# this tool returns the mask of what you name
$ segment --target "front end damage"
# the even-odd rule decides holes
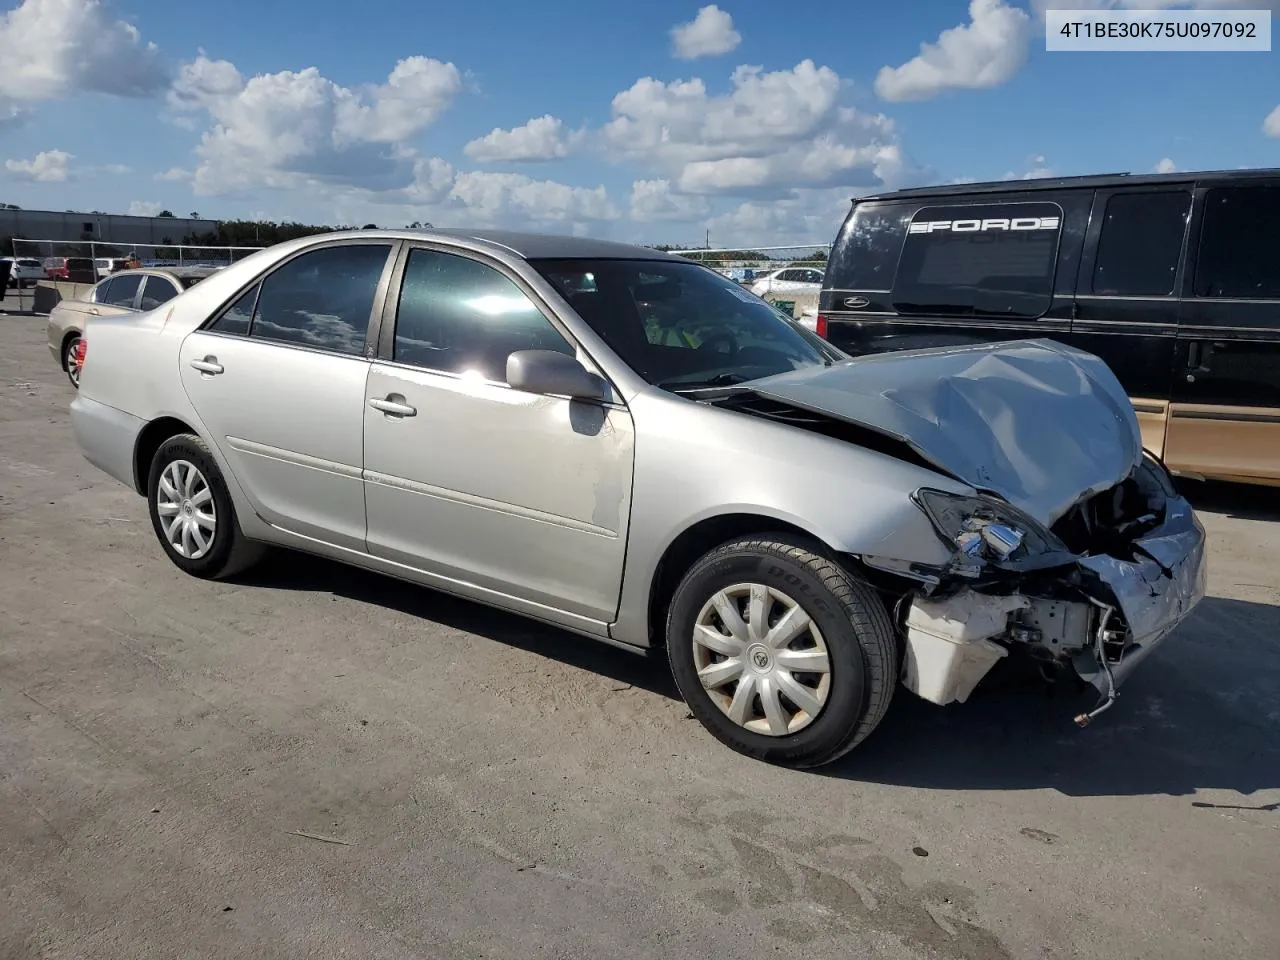
[[[1082,726],[1111,705],[1123,680],[1195,608],[1205,591],[1205,535],[1188,502],[1177,493],[1162,465],[1145,456],[1140,466],[1120,484],[1077,503],[1048,529],[1007,503],[988,496],[966,497],[923,488],[913,496],[954,555],[945,568],[899,567],[895,572],[909,574],[920,585],[901,598],[897,611],[904,644],[903,680],[908,689],[937,704],[965,701],[989,670],[1012,651],[1021,651],[1038,661],[1047,678],[1073,674],[1100,691],[1098,707],[1075,719]]]

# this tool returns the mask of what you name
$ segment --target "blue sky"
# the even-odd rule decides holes
[[[575,0],[457,4],[419,0],[266,0],[209,7],[168,0],[29,0],[6,4],[0,26],[0,200],[30,208],[187,213],[340,223],[497,225],[655,242],[733,244],[827,242],[854,195],[923,182],[1099,172],[1280,166],[1280,61],[1275,53],[1046,53],[1041,13],[1047,6],[1279,8],[1278,2],[1135,0],[904,0],[785,5],[727,0],[713,6],[667,0],[615,7]]]

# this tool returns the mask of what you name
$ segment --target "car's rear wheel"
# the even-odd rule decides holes
[[[78,354],[82,338],[79,334],[68,338],[64,344],[63,355],[64,368],[73,387],[79,389],[81,366]]]
[[[226,484],[216,463],[204,442],[194,434],[182,434],[170,438],[160,446],[152,460],[147,487],[149,509],[154,530],[164,550],[174,564],[191,575],[209,579],[225,578],[245,570],[259,559],[265,549],[262,545],[246,538],[240,528]]]
[[[709,552],[692,566],[677,589],[667,616],[667,646],[674,678],[692,713],[722,742],[744,754],[773,763],[809,768],[834,761],[864,740],[884,716],[896,684],[897,649],[887,612],[875,591],[832,560],[789,536],[773,535],[727,543]]]

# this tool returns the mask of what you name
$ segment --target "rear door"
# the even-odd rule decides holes
[[[1272,180],[1199,186],[1175,354],[1172,399],[1165,457],[1171,469],[1210,477],[1256,481],[1280,481],[1280,235],[1280,184]]]
[[[244,292],[203,328],[185,338],[180,351],[180,372],[184,387],[208,434],[226,459],[256,512],[269,523],[290,532],[363,552],[365,545],[363,467],[365,388],[377,334],[370,318],[378,316],[389,277],[392,241],[339,241],[294,255]]]
[[[827,321],[827,337],[841,349],[858,354],[1041,337],[1064,340],[1068,337],[1079,257],[1088,220],[1090,191],[1028,191],[1015,194],[875,202],[856,205],[834,244],[819,309]]]
[[[1179,299],[1180,271],[1192,201],[1192,183],[1101,189],[1096,192],[1081,265],[1070,343],[1105,360],[1131,398],[1142,430],[1144,447],[1163,457]]]

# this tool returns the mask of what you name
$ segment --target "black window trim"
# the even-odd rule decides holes
[[[596,362],[578,338],[568,328],[556,311],[519,273],[497,258],[480,251],[439,241],[426,239],[405,241],[396,258],[388,292],[384,302],[380,322],[380,338],[374,359],[378,364],[461,381],[463,376],[455,371],[442,370],[394,359],[395,330],[401,289],[410,254],[417,249],[461,257],[491,268],[516,285],[551,326],[574,350],[575,358],[603,378],[609,387],[610,397],[594,403],[601,406],[622,409],[626,408],[619,389],[600,364]],[[504,389],[513,389],[507,382],[485,379],[471,382]]]
[[[998,322],[1000,327],[1016,324],[1034,323],[1047,317],[1053,311],[1058,295],[1059,268],[1062,260],[1063,244],[1066,232],[1066,211],[1056,199],[1025,199],[1025,194],[1014,194],[998,199],[979,202],[965,202],[962,195],[958,195],[952,203],[945,202],[946,198],[933,198],[920,204],[907,216],[891,283],[887,293],[895,314],[906,319],[929,314],[904,314],[894,305],[893,297],[910,233],[910,226],[922,212],[929,209],[963,207],[972,208],[1017,206],[1021,204],[1054,206],[1058,211],[1059,223],[1052,262],[1052,272],[1048,277],[1048,303],[1042,311],[1034,316],[1021,315],[1013,316],[994,315],[978,317],[958,317],[954,319],[968,321],[976,320]],[[1094,229],[1091,212],[1090,230]],[[1078,288],[1078,276],[1074,285]]]
[[[195,331],[221,337],[248,340],[277,347],[367,362],[376,359],[381,324],[392,277],[406,241],[392,238],[362,237],[345,237],[338,239],[307,245],[272,265],[241,286],[216,309]],[[257,304],[263,282],[282,268],[304,255],[341,246],[388,246],[388,255],[375,291],[363,349],[359,354],[348,354],[325,348],[293,342],[253,337],[253,327],[256,320]],[[254,307],[248,329],[243,334],[211,329],[241,298],[255,286]]]
[[[1200,297],[1195,294],[1195,278],[1199,265],[1199,255],[1203,237],[1204,217],[1209,192],[1216,189],[1280,188],[1280,179],[1273,177],[1261,177],[1256,179],[1248,178],[1225,180],[1204,180],[1194,183],[1194,198],[1184,256],[1185,271],[1180,291],[1181,298],[1187,301],[1208,304],[1224,304],[1239,303],[1276,305],[1280,300],[1273,298]]]

